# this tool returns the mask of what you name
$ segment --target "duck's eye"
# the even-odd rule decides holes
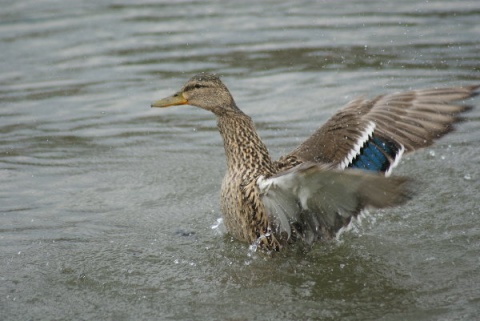
[[[202,88],[206,87],[205,85],[197,84],[193,84],[195,85],[190,85],[185,88],[185,91],[190,91],[190,90]]]

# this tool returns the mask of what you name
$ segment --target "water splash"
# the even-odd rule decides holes
[[[258,249],[260,248],[261,250],[261,245],[264,241],[266,239],[271,235],[270,232],[268,232],[266,233],[261,235],[249,246],[247,255],[250,257],[252,257],[257,250]],[[270,252],[265,252],[268,253]]]
[[[217,234],[222,235],[226,233],[226,228],[223,222],[223,218],[218,218],[215,224],[211,225],[211,229]]]

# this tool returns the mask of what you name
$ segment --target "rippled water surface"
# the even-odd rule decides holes
[[[294,247],[272,258],[248,251],[248,247],[210,229],[219,217],[218,193],[225,166],[222,144],[212,115],[189,106],[150,110],[150,102],[176,91],[193,73],[208,71],[220,73],[241,108],[255,120],[259,132],[276,158],[295,147],[338,108],[354,97],[415,88],[474,84],[480,82],[480,1],[235,1],[147,1],[2,1],[0,20],[0,320],[473,320],[480,314],[480,98],[467,102],[476,106],[454,132],[429,149],[404,158],[396,173],[415,177],[421,185],[418,195],[403,207],[376,213],[336,243],[318,244],[306,253]]]

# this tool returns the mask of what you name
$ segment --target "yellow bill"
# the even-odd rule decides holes
[[[160,107],[160,108],[178,105],[184,105],[188,103],[181,92],[178,92],[173,95],[156,101],[151,104],[151,107]]]

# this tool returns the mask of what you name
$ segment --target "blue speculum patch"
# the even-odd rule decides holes
[[[374,171],[384,172],[388,170],[394,161],[396,156],[399,152],[399,148],[393,143],[387,140],[383,139],[373,136],[368,140],[360,150],[359,154],[353,159],[351,163],[348,167]]]

